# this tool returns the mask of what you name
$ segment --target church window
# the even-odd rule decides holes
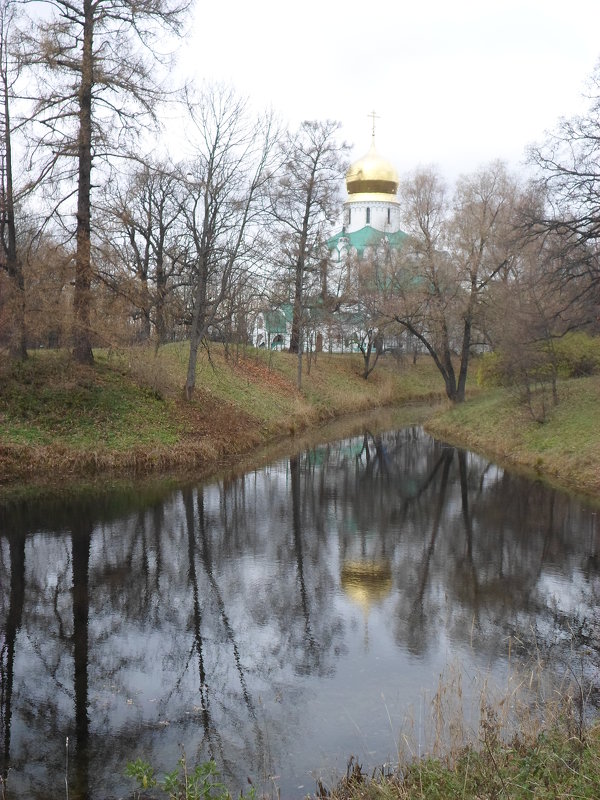
[[[352,224],[351,223],[351,209],[348,209],[348,225]]]
[[[391,210],[388,206],[387,213],[387,223],[390,224],[391,222]]]
[[[366,224],[370,224],[370,217],[371,217],[370,213],[370,209],[368,206],[366,209]]]

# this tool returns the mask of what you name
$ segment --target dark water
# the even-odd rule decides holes
[[[464,676],[484,675],[503,681],[511,661],[542,654],[556,671],[573,669],[567,659],[575,658],[582,676],[596,684],[600,535],[595,511],[573,498],[511,474],[481,458],[435,442],[417,427],[374,436],[368,434],[319,447],[235,479],[185,488],[82,495],[66,503],[56,498],[0,506],[1,769],[11,797],[65,797],[65,774],[68,770],[70,798],[123,797],[134,785],[122,776],[127,761],[142,756],[163,771],[174,767],[183,745],[189,762],[214,757],[232,788],[247,786],[248,776],[260,787],[280,787],[282,797],[301,797],[315,789],[315,777],[343,773],[351,753],[366,767],[395,761],[398,744],[409,727],[415,751],[420,745],[424,700],[449,664],[459,664]]]

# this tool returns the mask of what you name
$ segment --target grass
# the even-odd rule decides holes
[[[297,438],[324,422],[373,409],[428,403],[430,411],[425,427],[439,438],[482,452],[507,465],[520,466],[568,487],[593,495],[600,495],[600,427],[597,423],[600,392],[600,375],[566,380],[559,384],[560,404],[548,407],[543,423],[536,422],[516,392],[498,388],[483,390],[471,387],[467,403],[452,407],[445,403],[443,382],[430,358],[422,356],[415,366],[410,360],[398,363],[392,356],[383,357],[367,381],[363,380],[361,356],[320,353],[309,368],[304,360],[302,392],[296,390],[297,358],[287,353],[248,349],[226,351],[220,344],[200,354],[197,367],[197,389],[192,403],[185,403],[182,392],[187,368],[187,344],[177,343],[162,347],[156,355],[151,347],[97,352],[94,367],[76,366],[65,352],[35,352],[24,365],[0,360],[0,483],[53,475],[139,474],[175,469],[213,472],[224,464],[291,435]]]
[[[531,661],[510,670],[505,687],[492,687],[484,675],[470,678],[479,689],[478,709],[469,708],[462,690],[462,681],[468,678],[455,665],[441,676],[437,691],[430,703],[422,755],[406,735],[398,765],[367,776],[357,761],[351,760],[345,777],[330,792],[320,791],[334,800],[511,800],[597,798],[600,785],[600,723],[586,724],[582,698],[582,683],[572,675],[567,680],[551,674],[541,660],[534,657]]]
[[[543,733],[531,744],[516,738],[506,744],[495,742],[484,744],[481,749],[467,748],[452,767],[442,759],[428,758],[408,766],[402,776],[392,776],[376,781],[366,780],[360,772],[349,776],[345,784],[330,794],[332,800],[353,800],[377,798],[381,800],[471,800],[502,798],[509,800],[525,800],[558,798],[597,799],[600,783],[600,726],[589,731],[584,741],[572,737],[558,728]]]
[[[2,442],[8,444],[39,446],[54,444],[75,449],[103,446],[119,450],[141,444],[171,445],[176,441],[176,434],[168,403],[159,399],[145,387],[134,384],[121,373],[110,369],[101,363],[93,370],[79,367],[68,359],[57,354],[44,354],[29,359],[24,365],[4,365],[2,377]]]
[[[443,384],[429,358],[415,366],[384,358],[367,383],[360,375],[360,358],[320,354],[309,370],[305,367],[302,392],[296,391],[296,357],[286,353],[267,353],[249,348],[236,351],[216,344],[199,355],[195,396],[190,404],[182,400],[187,366],[187,344],[178,342],[161,348],[157,354],[151,347],[96,352],[94,367],[77,366],[65,352],[35,351],[23,365],[0,359],[0,482],[21,481],[43,476],[83,476],[126,472],[138,474],[171,469],[214,471],[223,463],[276,440],[298,434],[340,416],[404,402],[430,401],[443,396]]]
[[[452,763],[446,758],[426,757],[412,762],[392,774],[370,778],[363,773],[359,765],[354,764],[346,777],[328,796],[333,800],[476,800],[502,798],[506,800],[597,799],[600,785],[600,725],[592,726],[582,739],[573,735],[565,724],[559,723],[542,731],[532,740],[516,735],[508,742],[499,741],[492,730],[482,731],[479,746],[466,746]]]
[[[534,421],[527,407],[514,392],[506,389],[493,389],[474,397],[462,405],[448,410],[426,423],[428,430],[436,436],[487,454],[502,462],[527,468],[538,475],[542,475],[568,488],[594,495],[600,494],[600,428],[598,424],[600,404],[600,375],[566,380],[559,385],[559,404],[549,408],[543,422]]]

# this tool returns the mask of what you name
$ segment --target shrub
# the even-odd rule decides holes
[[[506,378],[506,366],[504,358],[499,350],[494,352],[487,352],[483,354],[479,361],[479,365],[477,371],[477,385],[483,388],[489,388],[504,385]]]
[[[171,800],[231,800],[231,796],[227,788],[221,781],[217,766],[212,759],[190,767],[187,762],[185,752],[183,752],[176,768],[171,772],[166,774],[161,782],[156,779],[154,767],[150,763],[139,758],[133,762],[128,762],[126,769],[126,775],[136,780],[138,785],[138,789],[143,792],[148,789],[157,788]],[[255,790],[252,786],[247,795],[240,794],[240,800],[245,797],[249,800],[255,800]]]
[[[594,337],[582,332],[572,332],[555,341],[554,348],[558,363],[558,370],[561,377],[581,377],[600,373],[600,337]]]
[[[477,373],[477,384],[485,388],[500,386],[512,386],[522,382],[524,374],[530,380],[543,382],[549,380],[554,373],[563,378],[582,377],[600,373],[600,337],[594,337],[582,332],[573,332],[559,338],[532,346],[526,344],[514,354],[500,349],[490,353],[486,353],[481,357]]]

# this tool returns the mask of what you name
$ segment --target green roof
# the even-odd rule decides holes
[[[293,314],[293,309],[291,304],[286,303],[275,309],[266,311],[265,314],[265,328],[269,334],[286,334],[286,324],[292,322]]]
[[[367,247],[377,247],[383,240],[387,241],[392,249],[399,249],[403,244],[408,235],[402,231],[398,231],[393,233],[385,233],[369,226],[365,226],[359,230],[349,233],[343,230],[331,237],[327,242],[328,249],[333,250],[339,246],[339,240],[343,238],[347,240],[349,247],[357,250],[360,257]]]
[[[273,334],[285,334],[286,330],[286,322],[285,315],[279,310],[265,312],[265,327],[268,333]]]

